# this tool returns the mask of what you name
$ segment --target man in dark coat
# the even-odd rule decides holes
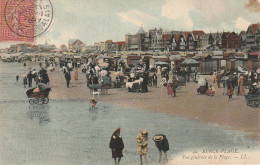
[[[33,76],[31,70],[27,75],[28,81],[29,83],[29,87],[32,87],[32,82]]]
[[[99,84],[98,79],[99,78],[95,75],[94,74],[93,80],[93,84]]]
[[[157,76],[155,72],[153,75],[153,86],[157,86]]]
[[[69,84],[71,79],[71,76],[69,71],[68,70],[65,74],[65,78],[67,83],[67,88],[69,88]]]
[[[143,86],[144,92],[148,92],[148,81],[149,77],[148,73],[145,72],[144,74],[143,81]]]
[[[238,94],[238,77],[235,72],[234,74],[233,72],[233,76],[234,75],[232,79],[232,83],[234,88],[234,92],[237,96]]]
[[[47,73],[46,73],[42,75],[42,83],[47,84],[49,84],[50,80],[49,81],[49,77]]]
[[[112,151],[112,158],[114,158],[115,165],[119,165],[121,158],[122,156],[123,158],[123,154],[122,152],[124,148],[124,144],[121,136],[120,135],[120,128],[119,128],[115,130],[112,135],[111,138],[109,145],[109,147]],[[118,158],[118,161],[115,160]]]
[[[159,163],[161,162],[162,152],[163,150],[165,157],[165,162],[167,165],[167,152],[169,149],[169,144],[167,139],[165,135],[161,134],[156,134],[158,135],[155,135],[153,139],[155,143],[155,144],[158,149],[160,153],[159,159]]]

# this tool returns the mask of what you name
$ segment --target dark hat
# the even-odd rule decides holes
[[[117,128],[113,133],[112,135],[114,135],[118,133],[120,133],[120,128]]]

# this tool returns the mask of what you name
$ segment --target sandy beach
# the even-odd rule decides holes
[[[196,91],[197,87],[197,83],[191,82],[177,90],[177,97],[173,98],[167,96],[166,87],[150,87],[148,93],[134,93],[128,92],[126,88],[109,89],[108,95],[97,96],[98,100],[107,102],[111,104],[129,107],[141,108],[145,110],[163,113],[174,116],[189,118],[213,124],[217,124],[228,129],[239,130],[249,132],[254,139],[260,140],[260,125],[259,120],[260,114],[258,108],[248,107],[243,96],[233,96],[233,101],[228,101],[228,96],[223,96],[222,93],[223,88],[217,88],[216,84],[213,83],[211,78],[208,75],[207,78],[216,90],[216,95],[212,97],[202,95],[198,95]],[[72,74],[71,87],[66,89],[66,83],[62,71],[60,71],[58,66],[54,72],[49,72],[50,84],[52,87],[52,91],[50,94],[50,99],[90,99],[92,96],[89,90],[86,86],[86,79],[84,74],[79,69],[79,79],[74,81],[74,71]]]

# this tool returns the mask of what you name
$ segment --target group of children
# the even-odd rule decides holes
[[[120,135],[120,127],[113,132],[109,145],[109,146],[112,151],[112,158],[114,158],[114,161],[115,165],[119,165],[120,161],[123,156],[123,154],[124,144],[121,136]],[[148,133],[146,129],[142,129],[136,138],[137,145],[137,149],[140,156],[140,164],[143,165],[147,165],[148,142]],[[169,149],[169,144],[167,139],[165,135],[161,134],[158,134],[153,137],[153,142],[154,140],[155,144],[159,151],[159,163],[161,162],[162,154],[163,151],[164,153],[165,157],[165,161],[166,165],[168,163],[167,158],[167,152]]]

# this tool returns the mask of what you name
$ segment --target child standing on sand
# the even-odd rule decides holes
[[[90,100],[91,109],[94,109],[97,103],[97,102],[94,97]]]
[[[19,75],[16,75],[16,80],[18,83],[19,77]]]
[[[24,87],[26,87],[27,83],[27,76],[25,74],[23,78]]]
[[[144,156],[144,165],[147,165],[147,160],[148,144],[148,133],[146,129],[142,129],[136,138],[138,148],[138,152],[140,156],[140,164],[143,165],[143,160],[142,156]]]

